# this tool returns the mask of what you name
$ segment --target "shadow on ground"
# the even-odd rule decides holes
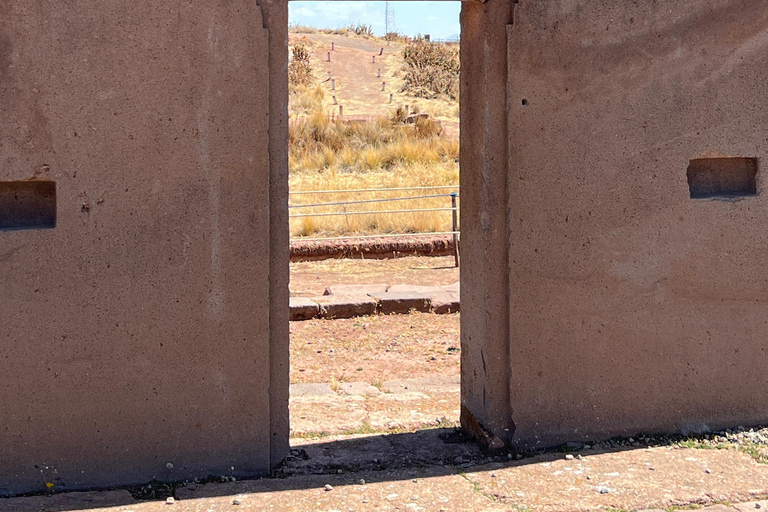
[[[454,476],[551,462],[565,458],[564,452],[556,451],[523,458],[519,455],[505,454],[490,457],[483,455],[477,446],[455,429],[437,428],[408,433],[359,435],[317,440],[293,439],[291,454],[272,476],[258,479],[221,482],[214,479],[199,483],[191,482],[170,484],[166,487],[154,482],[155,500],[163,500],[170,495],[179,500],[186,500],[313,489],[321,489],[329,483],[336,487],[355,486],[387,482],[414,481],[446,476]],[[0,500],[0,512],[59,512],[111,507],[128,506],[132,509],[143,502],[135,498],[149,496],[146,486],[99,491],[61,493],[50,496],[19,497]],[[642,449],[646,447],[619,446],[611,449],[592,449],[582,452],[588,456]]]

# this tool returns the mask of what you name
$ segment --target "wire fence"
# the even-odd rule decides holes
[[[460,231],[459,218],[460,212],[458,186],[433,186],[400,187],[334,190],[297,191],[289,193],[289,218],[292,224],[292,240],[309,242],[336,241],[354,239],[388,238],[451,235],[453,239],[456,266],[459,266],[459,239]],[[332,200],[325,202],[302,202],[308,199],[315,199],[313,195],[353,196],[354,200]],[[404,215],[409,217],[415,223],[428,221],[432,229],[405,229]],[[332,223],[334,218],[343,219],[344,225],[326,229],[318,228],[317,223]],[[311,236],[322,231],[340,234],[333,236]],[[354,224],[348,219],[365,217],[365,221]],[[419,202],[412,208],[407,208],[409,202]],[[439,216],[450,212],[450,217],[429,217],[435,215]],[[375,197],[393,193],[397,197]],[[381,231],[384,224],[389,227],[382,232],[374,233],[370,231]],[[434,229],[435,225],[449,227],[448,229]],[[391,203],[396,203],[396,208],[386,209]],[[299,231],[304,236],[293,236],[295,231]],[[450,191],[446,193],[431,193],[429,192]],[[407,195],[413,191],[418,195]],[[386,224],[384,217],[389,217]]]

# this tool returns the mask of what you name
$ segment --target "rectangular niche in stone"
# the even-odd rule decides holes
[[[47,229],[54,228],[56,224],[56,182],[47,180],[28,180],[26,181],[0,181],[0,231],[28,229]]]
[[[716,158],[703,158],[691,160],[687,172],[687,177],[690,193],[690,197],[696,199],[700,198],[737,197],[756,195],[756,178],[758,167],[757,158],[730,157],[718,157]]]

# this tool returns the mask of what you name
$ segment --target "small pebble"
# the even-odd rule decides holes
[[[327,491],[332,491],[333,489],[333,488],[330,484],[326,484],[324,487],[324,490]]]
[[[169,505],[173,505],[175,503],[175,499],[172,497],[168,497],[166,500],[166,504]]]
[[[756,503],[755,506],[756,510],[757,509],[761,508],[761,504],[760,503]]]
[[[711,474],[711,471],[708,467],[706,470],[705,468],[705,473],[710,474]]]
[[[361,485],[365,485],[366,483],[367,482],[363,479],[361,479],[357,482]]]
[[[368,503],[369,501],[368,499],[364,499],[363,498],[362,503]]]
[[[574,458],[575,457],[571,454],[569,454],[565,456],[565,459],[568,460],[573,460]]]
[[[170,462],[169,461],[166,465],[166,468],[170,470],[171,469],[173,469],[174,465]]]
[[[601,487],[599,490],[600,494],[607,494],[609,493],[609,489],[605,488],[606,487]]]
[[[491,478],[496,478],[496,474],[495,473],[491,473]]]
[[[576,459],[581,460],[583,460],[583,456],[580,454],[579,453],[576,457]]]
[[[587,480],[591,480],[591,476],[587,475],[586,478]]]
[[[239,505],[241,504],[240,500],[236,499],[234,499],[232,503],[234,505]]]

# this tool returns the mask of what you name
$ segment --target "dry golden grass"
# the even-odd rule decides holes
[[[294,194],[291,198],[292,205],[355,201],[374,199],[412,197],[445,194],[455,190],[427,190],[375,192],[357,192],[356,189],[449,186],[458,186],[459,141],[440,136],[440,125],[431,119],[421,120],[411,126],[386,118],[347,122],[331,116],[323,109],[325,94],[322,88],[295,87],[291,94],[289,136],[290,192],[332,190],[351,191],[332,194]],[[291,235],[295,237],[446,231],[451,230],[451,211],[439,211],[310,217],[295,217],[291,219]],[[306,208],[292,208],[291,215],[302,214],[362,211],[387,211],[418,208],[445,208],[451,205],[450,196],[403,201],[381,202]]]

